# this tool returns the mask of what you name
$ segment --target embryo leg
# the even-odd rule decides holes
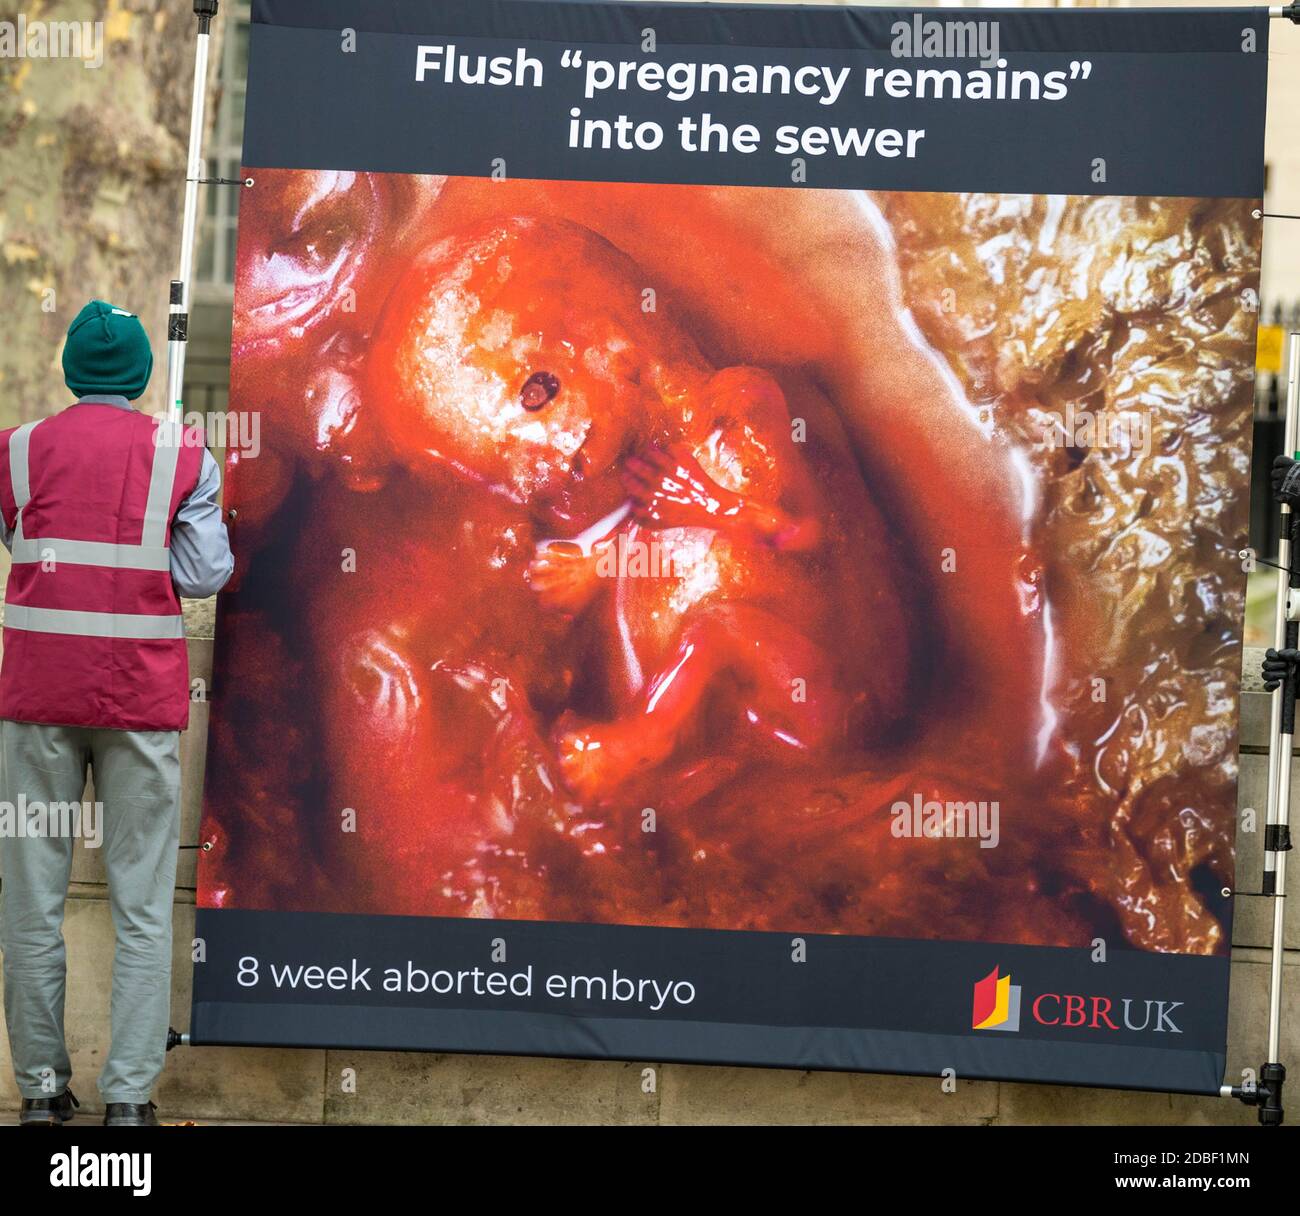
[[[794,755],[823,750],[842,734],[847,708],[846,699],[836,686],[831,658],[818,646],[770,612],[754,607],[734,605],[712,610],[686,622],[676,646],[660,669],[648,680],[630,711],[611,722],[582,724],[562,720],[557,746],[566,783],[582,798],[598,798],[611,792],[632,777],[653,770],[672,755],[684,737],[702,724],[705,704],[717,694],[731,693],[739,709],[738,728],[776,753]],[[725,747],[736,747],[738,741],[729,729]]]

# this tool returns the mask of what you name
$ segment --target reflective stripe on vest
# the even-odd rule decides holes
[[[121,614],[41,608],[7,603],[4,612],[4,627],[26,631],[80,636],[146,640],[182,638],[184,634],[182,616],[138,614]]]
[[[157,429],[140,545],[24,536],[22,514],[30,499],[29,438],[42,419],[19,426],[11,435],[9,448],[11,485],[18,514],[11,546],[13,565],[45,563],[100,566],[125,570],[170,571],[170,552],[166,542],[170,504],[184,434],[178,424],[170,420],[161,422]],[[3,627],[26,631],[130,639],[183,638],[183,616],[99,613],[39,608],[10,604],[5,609]]]

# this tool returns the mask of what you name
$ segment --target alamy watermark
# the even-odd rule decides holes
[[[104,62],[104,23],[100,21],[50,21],[30,20],[21,13],[15,21],[0,21],[0,58],[35,59],[79,59],[87,69],[100,68]]]
[[[160,425],[155,432],[155,444],[160,447],[177,444],[188,447],[203,447],[238,451],[243,457],[254,458],[260,454],[260,410],[240,410],[236,411],[189,412],[179,419],[173,418],[170,425]]]
[[[665,544],[657,540],[646,542],[620,533],[613,542],[598,547],[595,574],[603,578],[685,578],[694,563],[694,551],[686,551],[680,546]]]
[[[996,848],[1000,840],[1000,806],[998,801],[942,801],[925,799],[917,792],[911,801],[897,800],[891,807],[891,834],[896,838],[931,839],[950,838],[978,840],[980,848]]]
[[[20,793],[17,802],[0,801],[0,839],[73,839],[80,837],[88,848],[99,848],[103,839],[103,803],[75,801],[46,802],[27,799],[26,795]]]
[[[1061,414],[1050,414],[1044,426],[1045,439],[1049,446],[1108,449],[1116,450],[1126,456],[1135,454],[1148,455],[1151,449],[1151,430],[1148,415],[1137,410],[1108,410],[1094,411],[1076,406],[1070,401]]]
[[[913,13],[911,21],[897,21],[890,26],[891,39],[890,50],[893,58],[977,59],[984,68],[998,66],[1000,57],[1000,31],[998,20],[966,20],[925,18],[921,13]]]

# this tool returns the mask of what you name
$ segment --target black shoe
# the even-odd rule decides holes
[[[155,1115],[156,1105],[151,1101],[144,1104],[124,1103],[110,1103],[106,1105],[103,1125],[110,1127],[159,1126]]]
[[[79,1103],[69,1088],[61,1094],[51,1098],[23,1099],[19,1119],[20,1126],[60,1126],[73,1118],[74,1108],[79,1107]]]

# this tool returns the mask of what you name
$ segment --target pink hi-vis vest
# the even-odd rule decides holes
[[[78,403],[56,415],[0,433],[0,505],[6,526],[13,529],[11,568],[4,607],[3,658],[0,664],[0,718],[27,722],[131,730],[181,730],[188,723],[188,666],[180,602],[170,574],[170,530],[178,505],[197,485],[203,453],[201,432],[108,404]]]

